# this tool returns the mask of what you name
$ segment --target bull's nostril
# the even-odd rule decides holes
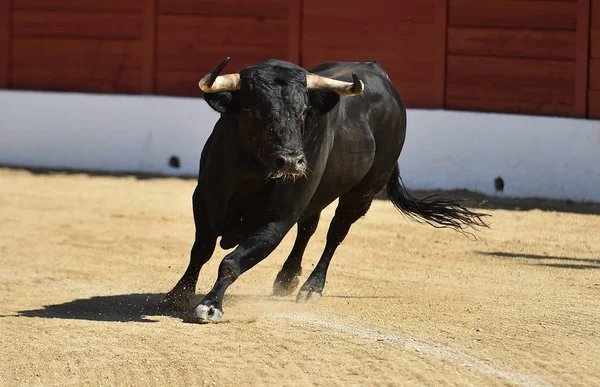
[[[274,163],[276,169],[279,170],[283,169],[285,167],[286,163],[285,159],[281,157],[277,157]]]

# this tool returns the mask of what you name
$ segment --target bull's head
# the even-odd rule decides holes
[[[231,114],[237,117],[240,135],[245,146],[264,166],[269,178],[295,178],[306,175],[308,166],[304,151],[304,145],[315,129],[319,116],[328,112],[339,102],[340,96],[352,96],[360,94],[365,86],[354,73],[352,82],[343,82],[309,73],[300,67],[287,62],[277,61],[267,61],[258,65],[245,68],[238,73],[219,75],[230,58],[226,59],[203,77],[199,84],[200,89],[205,92],[205,100],[215,110],[223,114]]]

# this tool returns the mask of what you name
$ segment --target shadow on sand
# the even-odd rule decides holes
[[[40,309],[20,311],[15,316],[34,318],[67,319],[114,322],[142,322],[146,323],[159,322],[151,316],[165,316],[178,318],[185,322],[194,322],[192,308],[187,312],[180,312],[161,309],[159,306],[165,295],[161,293],[136,293],[128,294],[104,296],[96,296],[84,299],[78,299],[60,304],[48,305]],[[285,297],[275,297],[268,295],[240,295],[234,294],[225,296],[224,301],[230,307],[239,303],[263,301],[289,303],[295,303],[295,296]],[[350,299],[362,299],[397,298],[394,296],[368,296],[332,295],[323,297]],[[200,301],[201,295],[196,295],[196,300]]]
[[[141,293],[135,294],[130,294],[103,296],[95,296],[90,298],[73,300],[65,303],[45,306],[40,309],[21,311],[18,312],[18,316],[29,317],[52,318],[85,320],[100,321],[123,322],[158,322],[145,316],[167,316],[185,319],[186,317],[184,313],[163,310],[158,307],[160,302],[164,298],[165,294]]]
[[[501,258],[534,260],[536,265],[561,269],[577,269],[581,270],[588,269],[600,269],[600,257],[596,259],[592,258],[580,258],[557,256],[516,253],[502,252],[491,252],[475,251],[476,254]],[[558,261],[561,263],[552,263],[546,261]]]

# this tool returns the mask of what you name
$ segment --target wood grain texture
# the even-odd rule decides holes
[[[156,31],[157,27],[157,0],[145,0],[143,19],[142,55],[142,79],[140,92],[147,94],[153,93],[155,88],[156,56],[157,35]]]
[[[126,12],[142,12],[145,5],[145,0],[12,0],[14,5],[14,9],[19,10],[35,10],[88,11],[92,12],[101,11]]]
[[[591,14],[590,23],[592,28],[595,28],[600,29],[600,0],[591,0]]]
[[[15,38],[13,43],[12,74],[12,80],[15,88],[46,90],[59,90],[101,92],[116,92],[139,93],[141,89],[141,80],[142,48],[140,42],[128,41],[108,41],[85,39],[57,39]]]
[[[575,62],[567,61],[525,59],[458,56],[448,55],[448,71],[447,78],[449,83],[474,84],[491,84],[497,86],[524,87],[528,86],[556,88],[568,90],[574,88],[575,70]]]
[[[13,42],[13,58],[12,62],[15,67],[25,67],[37,65],[60,66],[72,65],[79,67],[112,67],[141,68],[142,62],[142,47],[140,42],[132,41],[109,41],[85,39],[70,39],[50,38],[46,39],[30,38],[15,38]]]
[[[221,45],[192,44],[185,42],[170,42],[172,43],[159,45],[157,53],[157,71],[183,71],[196,72],[197,76],[212,69],[226,57],[230,56],[231,60],[226,67],[226,71],[241,69],[242,67],[258,63],[266,58],[285,58],[287,52],[285,47],[276,47],[242,46],[233,48]]]
[[[159,59],[156,76],[156,93],[165,95],[191,96],[195,97],[203,95],[198,86],[198,81],[210,70],[227,56],[232,54],[230,50],[221,46],[216,46],[210,50],[196,50],[190,51],[185,47],[177,44],[173,44],[163,48],[158,54]],[[235,72],[244,67],[258,63],[268,57],[284,57],[287,53],[285,48],[272,48],[273,51],[269,51],[262,47],[247,47],[243,50],[237,50],[226,68],[225,72]],[[187,61],[179,60],[183,57],[187,58]]]
[[[445,1],[433,0],[418,2],[403,0],[394,2],[386,1],[372,1],[367,8],[356,0],[348,2],[339,0],[320,3],[315,0],[305,0],[304,5],[302,32],[302,64],[309,68],[321,62],[332,60],[347,61],[366,61],[375,60],[381,64],[400,91],[408,107],[443,107],[444,101],[445,54],[446,34],[445,24],[446,20]]]
[[[576,116],[583,118],[587,116],[588,81],[589,53],[590,23],[590,0],[577,0],[578,10],[577,37],[575,90],[575,100],[574,107]]]
[[[53,12],[43,11],[18,10],[13,12],[13,35],[21,37],[62,37],[66,38],[77,37],[111,39],[142,39],[142,14],[100,12],[51,11]]]
[[[288,13],[287,17],[288,31],[288,38],[287,47],[288,49],[287,60],[296,64],[301,64],[300,57],[301,28],[302,8],[302,0],[288,0]]]
[[[448,86],[446,104],[448,109],[503,113],[560,116],[574,116],[572,92],[567,92],[563,89],[556,89],[540,87],[516,87],[493,85],[466,85],[458,84]]]
[[[437,50],[432,53],[434,61],[436,66],[434,72],[434,87],[432,91],[434,92],[434,97],[432,101],[434,107],[445,108],[446,74],[447,45],[448,43],[448,0],[438,0],[435,8],[436,12],[435,27],[436,42],[441,40],[441,44],[436,44]]]
[[[203,75],[226,57],[232,57],[227,67],[226,72],[237,71],[243,67],[255,64],[268,58],[286,59],[295,62],[299,62],[299,42],[300,0],[261,0],[244,3],[231,0],[215,1],[158,0],[159,15],[158,15],[156,63],[156,92],[160,94],[190,96],[202,95],[196,84]]]
[[[249,17],[261,19],[266,18],[271,18],[286,19],[288,16],[288,9],[291,3],[297,0],[255,0],[249,1],[227,0],[158,0],[158,7],[160,15],[202,16],[217,17]]]
[[[600,28],[594,28],[590,30],[590,57],[593,58],[600,59]]]
[[[448,27],[448,53],[466,55],[542,59],[553,59],[576,60],[577,33],[573,31],[551,30],[543,30],[467,27]]]
[[[596,90],[600,90],[600,59],[591,59],[589,62],[589,89]]]
[[[600,90],[589,90],[588,95],[588,117],[592,119],[596,119],[600,120]]]
[[[565,30],[576,30],[577,24],[577,1],[556,1],[506,0],[449,0],[449,25],[454,26],[515,28]]]
[[[389,23],[432,24],[436,23],[436,10],[440,4],[439,0],[421,0],[417,1],[403,0],[388,1],[382,0],[371,0],[367,6],[363,0],[346,0],[348,1],[336,0],[325,1],[317,0],[303,0],[304,17],[311,19],[319,17],[327,20],[331,18],[340,19],[345,19],[352,23],[354,27],[358,28],[366,21],[373,25]]]
[[[167,44],[174,42],[186,42],[190,44],[215,45],[223,45],[234,51],[234,47],[247,45],[260,46],[286,46],[288,37],[287,25],[286,20],[271,19],[237,18],[190,16],[158,16],[158,45]]]
[[[18,67],[14,69],[12,76],[13,87],[19,89],[57,91],[71,91],[101,93],[139,93],[141,80],[139,69],[124,69],[104,67],[95,68],[68,66],[53,66],[38,66]]]
[[[547,60],[473,57],[448,55],[448,65],[446,99],[447,108],[458,109],[534,114],[575,116],[576,112],[574,108],[575,98],[575,62]]]
[[[12,12],[11,7],[11,0],[0,0],[0,89],[9,88],[10,84],[10,72],[11,50],[11,16]]]

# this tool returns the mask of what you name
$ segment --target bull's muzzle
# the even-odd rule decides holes
[[[268,176],[275,179],[284,178],[282,179],[290,178],[295,179],[306,176],[307,170],[307,163],[306,158],[303,154],[297,153],[292,153],[290,154],[280,154],[275,156],[273,160],[272,173]]]

